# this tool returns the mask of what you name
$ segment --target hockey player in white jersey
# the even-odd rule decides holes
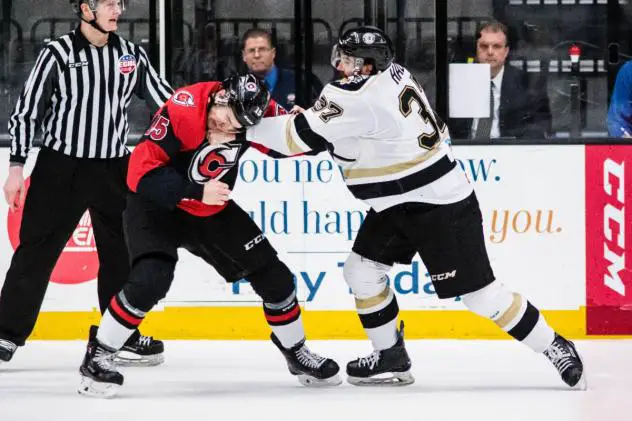
[[[344,277],[354,294],[359,318],[374,348],[374,352],[347,364],[348,381],[356,385],[387,384],[411,384],[414,380],[410,372],[411,364],[404,345],[403,323],[397,328],[398,305],[394,294],[387,284],[387,274],[395,263],[409,263],[417,252],[425,264],[439,299],[460,296],[466,307],[477,314],[492,320],[503,330],[535,351],[544,354],[558,370],[564,382],[573,387],[584,388],[583,364],[573,344],[555,332],[536,308],[521,294],[513,292],[494,277],[485,246],[480,208],[472,186],[452,155],[448,130],[432,109],[421,86],[405,68],[393,62],[394,53],[391,41],[382,30],[372,27],[359,27],[348,31],[341,37],[332,54],[332,64],[347,77],[327,85],[313,107],[297,115],[264,119],[258,124],[247,129],[246,138],[286,155],[327,150],[341,167],[346,184],[354,195],[371,206],[344,266]]]

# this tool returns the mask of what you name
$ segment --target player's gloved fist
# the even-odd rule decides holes
[[[231,192],[227,184],[224,183],[217,180],[210,180],[205,183],[203,193],[202,202],[209,205],[223,205],[228,200]]]

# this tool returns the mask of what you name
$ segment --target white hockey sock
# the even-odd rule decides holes
[[[536,352],[544,352],[553,341],[555,333],[545,320],[536,307],[520,294],[508,290],[498,280],[479,290],[462,296],[464,304],[472,311],[493,321],[502,329],[517,340],[522,342]]]
[[[284,348],[289,349],[301,341],[305,338],[304,325],[303,327],[302,317],[299,315],[297,319],[293,321],[288,324],[282,325],[272,325],[270,326],[272,330],[275,335],[280,341]]]
[[[96,338],[100,343],[108,347],[119,351],[135,330],[136,329],[129,329],[124,326],[115,319],[110,312],[109,308],[104,314],[101,320]]]
[[[397,342],[397,317],[383,325],[375,328],[365,328],[365,331],[370,339],[375,350],[382,350],[390,348]]]
[[[542,353],[553,343],[555,336],[555,332],[548,324],[541,313],[536,325],[523,341],[524,344],[528,346],[534,351],[538,353]]]
[[[375,350],[383,350],[392,347],[397,341],[397,332],[396,328],[399,309],[396,298],[392,290],[387,285],[382,292],[375,296],[366,298],[356,298],[356,306],[360,320]]]

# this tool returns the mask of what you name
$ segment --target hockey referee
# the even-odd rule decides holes
[[[143,99],[152,113],[158,110],[172,93],[171,87],[153,69],[144,50],[116,34],[119,19],[124,9],[124,2],[119,0],[69,0],[81,22],[75,30],[49,43],[40,53],[21,93],[9,122],[11,140],[9,174],[4,187],[5,198],[12,212],[23,208],[19,245],[14,254],[0,296],[0,362],[10,361],[18,346],[22,346],[34,328],[52,271],[66,243],[83,214],[88,210],[91,217],[100,265],[98,275],[98,295],[101,312],[106,310],[113,295],[121,290],[128,278],[129,270],[128,254],[122,227],[122,213],[125,207],[127,166],[130,153],[126,146],[129,129],[128,109],[133,94]],[[154,365],[163,362],[163,343],[136,332],[126,344],[119,357],[123,364]],[[43,144],[31,175],[29,191],[26,197],[23,167],[37,130],[42,129]]]

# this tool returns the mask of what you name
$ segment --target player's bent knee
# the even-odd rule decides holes
[[[511,307],[514,300],[514,294],[509,290],[500,282],[497,280],[490,284],[476,291],[466,294],[461,297],[463,302],[468,309],[481,316],[494,320],[507,311]]]
[[[351,252],[344,264],[343,273],[344,278],[356,298],[361,299],[365,299],[377,296],[383,293],[387,287],[387,274],[391,266],[380,263],[364,258],[355,252]]]
[[[155,254],[143,257],[134,262],[131,270],[129,282],[125,286],[123,290],[126,298],[132,306],[142,311],[148,311],[161,299],[165,297],[173,281],[176,261],[172,258],[166,255]]]
[[[282,302],[295,293],[295,288],[293,275],[287,266],[277,258],[275,258],[259,269],[247,276],[246,278],[250,283],[255,292],[261,297],[264,302],[273,303]]]

